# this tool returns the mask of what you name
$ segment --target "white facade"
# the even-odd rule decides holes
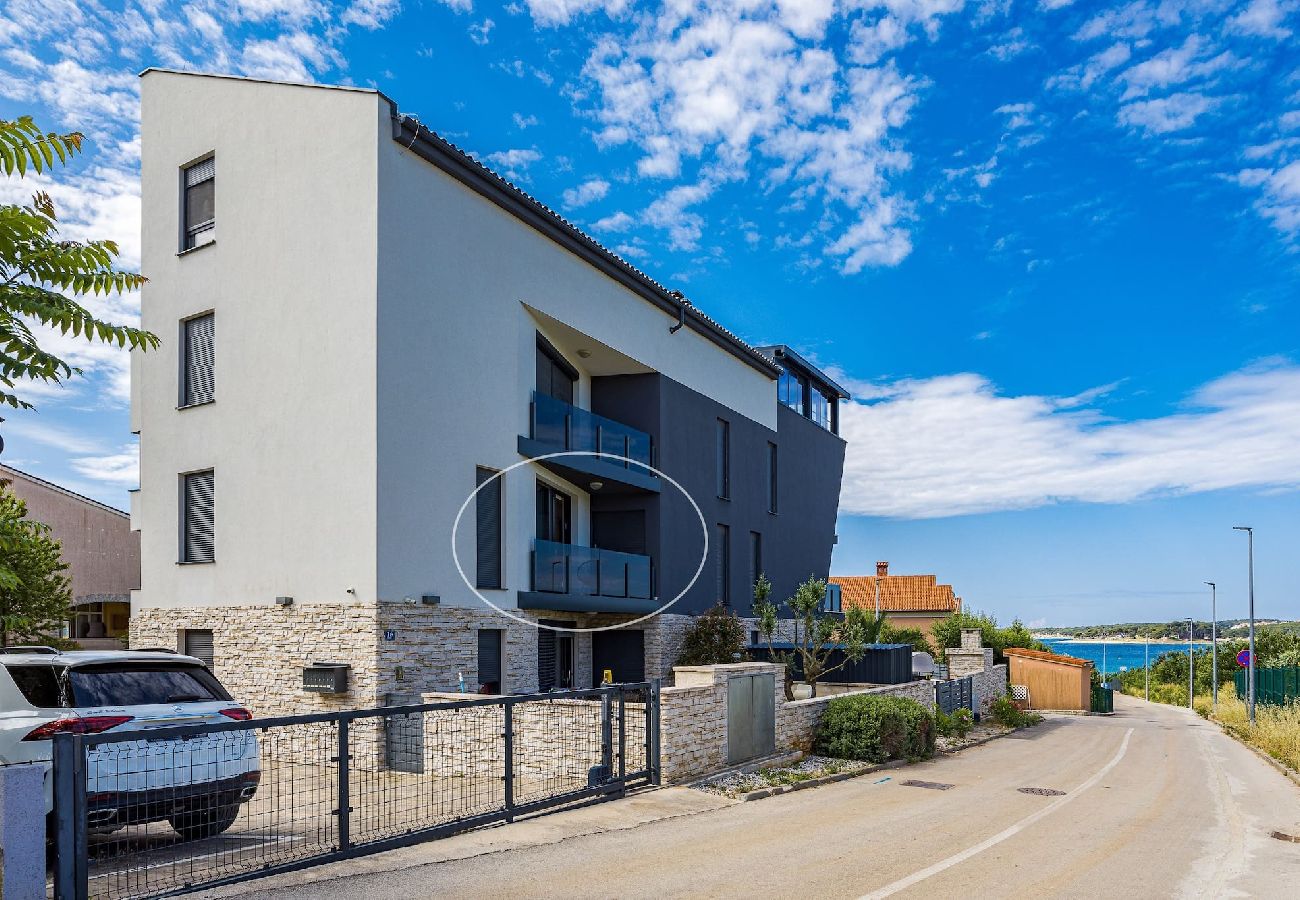
[[[141,486],[132,508],[133,525],[142,531],[142,587],[133,597],[134,613],[162,607],[272,606],[278,595],[309,604],[397,601],[434,593],[444,606],[482,607],[455,570],[450,549],[452,519],[475,485],[476,466],[503,469],[519,461],[516,437],[527,434],[537,332],[543,334],[580,369],[576,404],[588,406],[591,375],[655,371],[704,393],[750,420],[775,429],[777,410],[773,377],[691,326],[670,334],[675,318],[394,140],[392,102],[375,91],[280,84],[150,70],[142,81],[143,291],[143,326],[164,338],[160,349],[133,357],[132,424],[140,435]],[[528,548],[534,535],[534,480],[558,477],[530,464],[505,480],[504,586],[488,596],[508,608],[529,584]],[[215,402],[177,410],[180,321],[209,310],[215,318]],[[180,473],[215,470],[215,563],[179,564]],[[216,157],[216,242],[180,254],[180,168],[209,154]],[[474,526],[472,505],[457,537],[460,556],[473,580]],[[561,484],[575,498],[573,543],[585,544],[584,490]]]

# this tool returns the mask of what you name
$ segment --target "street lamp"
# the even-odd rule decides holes
[[[1149,642],[1150,638],[1149,633],[1145,635],[1145,698],[1148,703],[1150,699],[1149,694],[1150,677],[1149,658]]]
[[[1247,702],[1249,725],[1254,727],[1256,719],[1256,678],[1254,593],[1253,576],[1253,527],[1247,526],[1233,526],[1233,530],[1244,531],[1248,538],[1248,590],[1249,606],[1248,685],[1248,697]]]
[[[1212,590],[1212,706],[1217,712],[1217,684],[1218,678],[1217,655],[1217,593],[1216,582],[1205,582]]]
[[[1193,621],[1191,617],[1187,617],[1188,634],[1189,642],[1188,652],[1189,660],[1189,709],[1194,709],[1194,668],[1193,645],[1192,641],[1193,637]]]

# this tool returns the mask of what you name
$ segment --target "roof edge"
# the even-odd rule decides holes
[[[129,519],[130,515],[127,511],[122,510],[73,491],[60,485],[14,467],[6,463],[0,462],[0,478],[2,478],[5,471],[13,473],[21,476],[57,492]]]
[[[392,109],[393,139],[474,191],[648,301],[753,368],[774,379],[779,376],[781,370],[773,361],[700,311],[678,292],[670,290],[604,246],[558,214],[410,116],[401,113],[390,98]]]
[[[224,73],[201,72],[158,66],[149,66],[138,73],[138,77],[142,78],[151,72],[254,83],[281,86],[312,88],[377,95],[392,104],[392,100],[381,91],[375,88],[346,85],[339,85],[260,78]]]

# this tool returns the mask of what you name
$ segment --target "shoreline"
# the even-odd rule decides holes
[[[1035,639],[1046,641],[1065,641],[1081,644],[1129,644],[1144,645],[1149,642],[1145,639],[1129,638],[1079,638],[1062,635],[1033,635]],[[1185,645],[1189,642],[1185,639],[1162,639],[1151,639],[1149,643],[1153,645]],[[1212,642],[1202,639],[1191,641],[1192,645],[1202,645],[1209,646]],[[1221,642],[1226,639],[1220,637]]]

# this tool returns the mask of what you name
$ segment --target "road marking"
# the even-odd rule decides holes
[[[1088,779],[1071,792],[987,839],[915,873],[863,896],[860,900],[877,900],[897,893],[965,861],[1021,832],[1027,827],[1059,809],[1096,784],[1116,766],[1125,755],[1134,729],[1130,727],[1126,732],[1120,747],[1112,759]]]

